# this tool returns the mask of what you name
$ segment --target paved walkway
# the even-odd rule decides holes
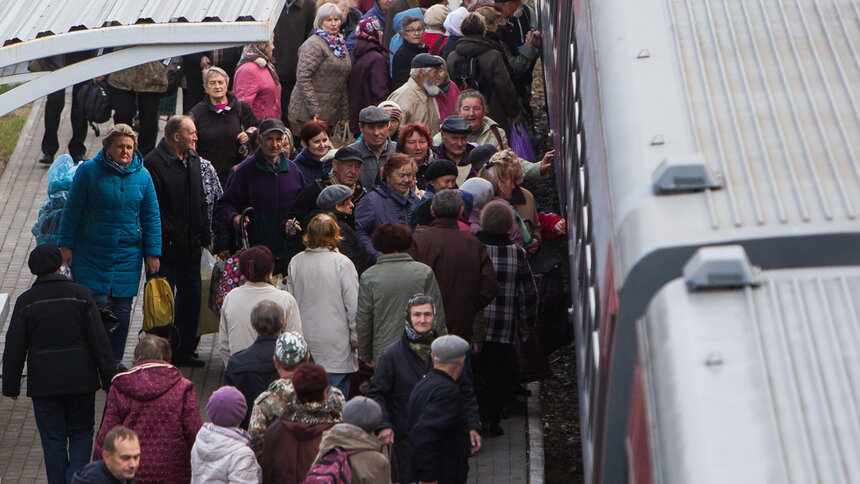
[[[28,288],[34,279],[26,264],[27,256],[36,244],[30,230],[46,197],[46,166],[37,164],[43,127],[44,98],[34,104],[15,151],[0,180],[0,293],[9,293],[12,305],[19,294]],[[516,414],[503,421],[505,436],[485,441],[484,447],[471,461],[470,483],[543,483],[543,456],[540,429],[539,407],[536,398],[531,398],[528,414]],[[16,401],[0,396],[0,480],[5,484],[19,482],[25,483],[46,482],[41,446],[33,415],[31,400],[23,396]],[[215,348],[214,334],[201,338],[199,356],[207,361],[207,367],[200,369],[182,369],[185,376],[195,383],[199,407],[205,421],[205,404],[211,394],[220,384],[223,366]],[[139,298],[135,302],[124,363],[128,366],[142,321]],[[71,135],[68,117],[70,98],[67,104],[59,135],[61,143],[67,143]],[[89,129],[87,143],[89,156],[94,156],[102,146]],[[96,402],[96,422],[100,422],[105,393],[99,391]],[[9,322],[0,320],[0,352],[5,346],[5,327]],[[26,391],[26,377],[22,389],[22,396]],[[538,394],[535,384],[532,393]],[[529,447],[532,455],[529,464]]]

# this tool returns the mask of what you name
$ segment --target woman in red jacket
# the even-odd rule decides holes
[[[187,483],[191,480],[190,451],[202,424],[193,383],[182,376],[179,370],[169,363],[171,356],[170,344],[166,339],[150,335],[144,335],[134,350],[134,364],[131,370],[116,375],[113,379],[101,428],[96,439],[93,460],[101,459],[104,440],[108,431],[118,425],[130,428],[138,434],[141,450],[140,466],[136,475],[139,483]]]

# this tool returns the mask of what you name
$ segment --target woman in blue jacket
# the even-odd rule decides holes
[[[158,273],[161,250],[161,228],[158,204],[151,176],[143,166],[143,157],[137,149],[137,135],[127,124],[116,124],[103,137],[103,148],[92,160],[82,163],[76,171],[61,219],[60,242],[64,263],[71,267],[74,280],[90,289],[98,305],[112,311],[121,324],[109,335],[115,361],[122,361],[129,323],[132,300],[138,293],[142,261],[145,257],[147,272]]]

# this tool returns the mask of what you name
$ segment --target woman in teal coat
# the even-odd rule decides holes
[[[76,171],[61,219],[60,243],[65,264],[71,267],[74,280],[90,289],[98,305],[112,311],[121,324],[109,335],[116,362],[122,360],[129,323],[132,299],[138,292],[142,262],[145,257],[148,273],[158,273],[161,250],[161,227],[158,203],[151,176],[143,166],[143,157],[137,150],[137,135],[127,124],[117,124],[108,131],[103,139],[103,148],[92,160],[82,163]]]

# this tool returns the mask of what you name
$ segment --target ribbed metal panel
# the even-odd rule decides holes
[[[18,41],[25,42],[50,33],[60,34],[79,29],[93,29],[109,25],[132,25],[143,22],[160,24],[184,20],[191,23],[216,20],[227,22],[242,20],[266,21],[271,18],[276,1],[270,0],[182,0],[176,1],[154,0],[0,0],[0,45]]]

